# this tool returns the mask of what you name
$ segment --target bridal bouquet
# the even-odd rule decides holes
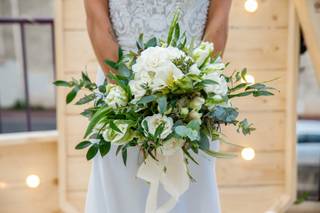
[[[238,120],[239,110],[231,103],[234,99],[246,96],[271,96],[273,88],[267,86],[263,83],[251,83],[246,81],[246,68],[228,75],[224,72],[227,66],[218,54],[214,54],[214,45],[209,42],[202,42],[198,45],[194,45],[193,42],[187,43],[186,33],[181,33],[178,21],[178,14],[173,19],[166,41],[154,37],[144,43],[142,33],[137,42],[137,51],[124,54],[120,48],[117,62],[108,60],[104,62],[114,70],[107,75],[110,82],[98,85],[89,79],[88,75],[84,71],[80,80],[63,81],[59,80],[54,83],[58,86],[64,86],[72,88],[66,98],[67,103],[72,103],[79,90],[88,91],[87,95],[79,99],[75,104],[79,105],[91,103],[90,107],[85,109],[81,114],[90,120],[84,135],[84,140],[77,145],[76,149],[88,148],[86,157],[89,160],[99,153],[103,156],[107,155],[112,145],[117,147],[116,153],[121,155],[125,165],[127,161],[128,149],[133,147],[139,150],[144,160],[137,172],[137,176],[145,180],[151,184],[151,188],[161,183],[173,199],[166,209],[172,208],[180,195],[187,190],[192,176],[188,169],[188,164],[192,162],[198,164],[195,156],[201,152],[213,157],[230,157],[234,155],[210,149],[210,144],[223,140],[221,129],[221,125],[232,125],[237,126],[237,131],[246,135],[255,129],[247,119]],[[149,199],[147,209],[155,208]],[[153,197],[151,190],[149,196]]]

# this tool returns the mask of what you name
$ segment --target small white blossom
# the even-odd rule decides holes
[[[108,141],[112,143],[122,144],[126,143],[132,139],[132,134],[130,134],[128,130],[129,126],[128,124],[123,122],[119,120],[117,120],[113,122],[118,128],[121,132],[119,132],[111,128],[109,124],[107,124],[105,129],[102,135],[104,139],[104,140]]]
[[[201,42],[201,44],[197,48],[193,50],[192,54],[193,58],[199,67],[202,65],[203,65],[207,58],[211,56],[213,52],[214,48],[213,43],[207,42]]]
[[[147,124],[147,131],[145,128],[145,132],[146,131],[152,135],[154,135],[158,126],[163,123],[164,125],[164,127],[162,133],[160,134],[160,138],[163,139],[165,139],[171,132],[172,134],[173,120],[173,119],[164,115],[158,114],[154,114],[156,115],[148,116],[142,121],[142,125],[144,128],[144,122],[148,123]]]
[[[192,120],[199,120],[201,122],[202,113],[200,113],[196,111],[192,110],[189,114],[189,119]]]
[[[189,106],[190,108],[196,111],[199,111],[204,103],[205,103],[205,99],[201,97],[195,97],[190,101]]]
[[[206,93],[213,93],[217,95],[224,96],[226,95],[228,91],[228,87],[227,83],[225,79],[221,74],[217,72],[212,72],[214,73],[210,73],[204,76],[204,79],[207,79],[215,81],[218,84],[207,84],[204,89]]]
[[[128,102],[128,98],[126,93],[121,87],[114,84],[108,84],[107,89],[107,95],[105,99],[105,101],[110,107],[114,108],[124,106],[126,106]]]
[[[197,65],[198,64],[193,64],[190,68],[189,72],[192,74],[199,75],[201,71],[200,70]]]

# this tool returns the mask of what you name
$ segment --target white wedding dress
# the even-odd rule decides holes
[[[142,31],[146,39],[155,36],[165,38],[167,33],[168,27],[175,11],[179,8],[181,12],[181,29],[186,32],[189,38],[194,37],[198,43],[201,39],[205,25],[209,3],[209,0],[109,0],[110,14],[114,29],[121,47],[125,50],[135,49],[135,40]],[[87,196],[86,207],[86,213],[144,213],[148,194],[149,186],[145,181],[136,177],[141,158],[138,151],[133,148],[128,150],[127,166],[124,165],[121,156],[116,156],[115,151],[115,147],[112,147],[108,155],[103,158],[97,155],[94,159]],[[195,157],[201,166],[199,166],[190,161],[190,172],[197,181],[191,183],[189,189],[180,198],[176,206],[170,213],[221,213],[220,206],[219,195],[217,187],[215,169],[215,160],[202,154]],[[165,202],[169,199],[169,195],[160,187],[158,198],[159,205]],[[103,71],[98,71],[98,83],[102,83],[104,79]],[[211,143],[211,149],[218,149],[218,143]]]

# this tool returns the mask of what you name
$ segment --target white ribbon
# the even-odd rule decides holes
[[[153,159],[150,155],[146,158],[144,163],[142,163],[138,170],[137,177],[138,177],[150,183],[150,187],[149,192],[146,203],[145,213],[167,213],[173,209],[178,201],[180,196],[189,188],[190,181],[187,173],[187,169],[186,164],[184,158],[183,150],[179,147],[175,152],[169,155],[165,155],[158,152],[157,155],[157,161]],[[172,197],[158,209],[157,204],[158,194],[158,190],[160,183],[168,193]]]

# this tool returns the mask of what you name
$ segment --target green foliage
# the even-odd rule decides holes
[[[89,141],[84,141],[80,142],[80,143],[76,145],[75,149],[79,149],[78,150],[86,148],[91,145],[93,144]]]
[[[159,111],[162,115],[163,114],[166,112],[167,108],[167,98],[166,96],[162,96],[158,98],[157,101],[159,107]]]
[[[89,123],[86,130],[84,137],[85,138],[91,133],[93,129],[100,120],[102,119],[111,112],[111,109],[109,108],[108,108],[105,107],[101,108],[94,114]]]
[[[240,122],[239,122],[237,131],[239,132],[241,131],[243,135],[247,135],[252,134],[250,133],[256,129],[254,128],[252,123],[249,123],[247,119],[245,119],[243,120]]]
[[[99,151],[101,156],[103,157],[108,154],[111,148],[111,143],[106,141],[102,139],[101,140],[99,144]]]
[[[95,157],[99,150],[99,145],[95,143],[95,144],[92,145],[89,149],[86,155],[87,160],[90,160]]]
[[[236,122],[237,116],[238,118],[239,113],[235,108],[229,107],[215,106],[217,107],[214,107],[210,114],[214,121],[222,123],[232,123]]]

